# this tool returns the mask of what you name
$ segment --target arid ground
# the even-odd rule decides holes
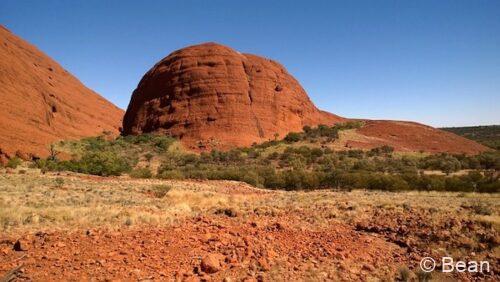
[[[142,180],[125,177],[102,177],[65,173],[42,173],[35,169],[18,168],[0,173],[0,278],[41,281],[58,280],[88,280],[263,281],[289,281],[346,280],[381,281],[434,279],[439,280],[481,280],[498,281],[500,203],[498,194],[426,192],[328,191],[294,192],[263,190],[239,182],[213,181]],[[438,260],[445,255],[461,260],[487,260],[490,264],[490,273],[423,273],[418,266],[421,258],[429,256]]]

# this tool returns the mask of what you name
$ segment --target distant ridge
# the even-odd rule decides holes
[[[475,126],[453,127],[445,127],[441,128],[441,129],[464,137],[473,140],[491,148],[498,150],[500,150],[500,125],[485,125],[481,126]]]

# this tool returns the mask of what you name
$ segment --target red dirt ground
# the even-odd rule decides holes
[[[434,279],[471,281],[476,280],[497,281],[499,235],[494,226],[469,216],[467,199],[449,195],[413,194],[405,194],[373,192],[369,194],[345,192],[288,192],[257,189],[244,184],[228,181],[178,181],[169,183],[189,193],[209,193],[204,196],[210,198],[210,192],[238,197],[248,197],[236,209],[219,206],[203,211],[193,217],[179,217],[170,225],[117,225],[116,229],[102,226],[90,229],[79,227],[67,229],[63,225],[45,231],[39,227],[30,231],[12,231],[0,235],[0,278],[13,270],[11,277],[19,280],[46,281],[79,281],[83,280],[114,281],[148,280],[185,281],[364,281],[380,280],[393,281],[400,278],[402,266],[411,269],[414,280],[418,274],[418,263],[423,257],[430,256],[437,258],[450,251],[457,251],[454,255],[457,259],[485,259],[491,262],[491,272],[486,274],[453,273],[442,277],[440,273],[433,273]],[[89,188],[90,183],[103,185],[101,189],[124,189],[118,182],[140,189],[161,182],[150,180],[135,180],[113,177],[105,178],[76,175],[56,176]],[[429,200],[430,204],[422,204],[406,201],[415,198]],[[36,188],[45,190],[64,189],[48,186]],[[133,207],[133,209],[149,209],[149,205]],[[433,206],[450,206],[441,211]],[[376,205],[368,205],[365,201],[376,201]],[[496,215],[496,207],[492,204],[492,213]],[[348,220],[349,216],[353,211],[357,215]],[[390,207],[387,201],[399,203]],[[361,199],[347,200],[355,195]],[[41,180],[52,176],[43,175]],[[46,198],[47,203],[54,199]],[[403,208],[397,207],[403,202]]]
[[[403,251],[395,245],[369,235],[358,234],[344,225],[332,226],[327,230],[318,231],[302,230],[289,227],[286,219],[274,219],[267,222],[257,222],[250,220],[244,222],[223,216],[212,218],[201,217],[187,221],[175,227],[162,229],[154,228],[112,231],[94,230],[70,233],[56,232],[48,234],[44,233],[24,236],[21,240],[26,251],[17,252],[12,249],[13,239],[4,239],[0,245],[1,249],[0,257],[3,262],[0,268],[0,272],[5,272],[23,263],[21,278],[40,280],[86,280],[95,277],[131,280],[152,279],[182,279],[209,278],[217,280],[227,277],[240,279],[262,275],[269,276],[274,271],[283,279],[304,276],[308,269],[322,266],[328,269],[335,268],[339,270],[322,273],[331,279],[338,277],[358,279],[363,275],[371,275],[378,278],[388,274],[389,269],[393,272],[397,262],[404,261]],[[203,258],[213,256],[217,261],[215,269],[211,271],[201,266]],[[362,269],[349,270],[350,262],[364,263]],[[217,272],[209,276],[212,271]],[[372,270],[379,269],[378,273]]]
[[[456,153],[477,154],[484,151],[490,150],[489,148],[476,142],[457,135],[421,124],[413,122],[374,120],[367,120],[365,126],[356,131],[361,134],[368,137],[372,137],[369,142],[348,141],[348,146],[354,148],[370,149],[378,146],[387,145],[394,147],[396,151],[409,152],[418,152],[420,151],[432,153],[439,153],[443,152]]]

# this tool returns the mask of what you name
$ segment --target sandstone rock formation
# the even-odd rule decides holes
[[[172,135],[178,137],[191,148],[195,149],[209,147],[227,148],[233,146],[248,146],[255,142],[261,142],[284,136],[291,131],[301,131],[304,125],[331,124],[344,120],[343,118],[318,110],[310,100],[302,87],[280,64],[271,60],[250,54],[242,54],[228,47],[213,43],[207,43],[181,49],[164,58],[145,74],[134,93],[124,118],[123,128],[125,134],[136,134],[153,132]]]
[[[134,92],[124,118],[123,127],[125,134],[155,133],[172,135],[181,139],[190,149],[201,150],[214,148],[227,149],[236,146],[247,146],[252,144],[283,137],[289,132],[301,131],[303,126],[323,124],[329,125],[348,120],[339,116],[318,110],[298,82],[277,62],[254,55],[240,53],[228,47],[213,43],[198,44],[174,52],[159,62],[145,74]],[[340,148],[356,148],[367,149],[388,144],[399,151],[412,151],[464,153],[474,154],[487,150],[486,147],[467,139],[418,123],[394,121],[367,121],[365,127],[344,135],[342,140],[338,140],[336,146]]]
[[[15,35],[5,28],[0,26],[0,130],[0,160],[17,155],[27,158],[31,156],[44,156],[48,154],[48,145],[57,140],[81,138],[87,136],[94,136],[106,131],[118,134],[124,112],[85,86],[53,60],[33,46]]]

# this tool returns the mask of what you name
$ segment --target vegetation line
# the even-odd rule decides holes
[[[339,131],[354,129],[364,126],[362,122],[348,122],[331,127],[323,125],[314,128],[306,126],[301,133],[290,133],[281,140],[275,140],[245,148],[238,148],[223,152],[215,150],[198,154],[184,151],[176,139],[166,136],[147,135],[119,137],[115,139],[104,136],[83,139],[79,141],[62,142],[56,146],[58,150],[72,156],[71,160],[59,160],[56,153],[45,159],[38,160],[31,165],[45,171],[71,171],[88,174],[105,176],[127,174],[135,178],[192,179],[233,180],[245,182],[254,186],[272,189],[298,190],[319,189],[352,189],[361,188],[392,191],[413,190],[430,191],[499,192],[500,152],[496,151],[485,152],[475,156],[452,154],[427,155],[422,153],[408,154],[395,153],[392,147],[384,146],[365,151],[359,150],[349,150],[335,151],[329,146],[339,138]],[[8,164],[12,167],[18,166],[19,160],[14,159]]]

